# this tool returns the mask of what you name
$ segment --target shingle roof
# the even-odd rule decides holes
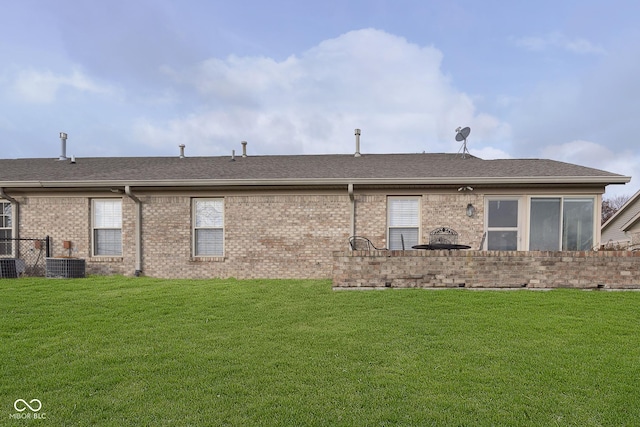
[[[496,183],[592,183],[604,184],[629,182],[630,177],[568,163],[542,159],[519,159],[483,160],[473,156],[465,158],[458,154],[424,154],[363,154],[360,158],[349,155],[283,155],[236,157],[234,162],[230,157],[130,157],[108,158],[77,158],[75,163],[53,159],[0,159],[0,187],[56,186],[65,187],[97,185],[219,185],[270,184],[389,183],[417,184]]]

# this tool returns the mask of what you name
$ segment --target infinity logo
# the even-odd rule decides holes
[[[16,411],[21,412],[25,411],[28,407],[32,412],[38,412],[42,408],[42,404],[40,400],[36,399],[32,399],[31,401],[27,403],[28,402],[23,399],[17,399],[14,403],[14,407]],[[23,406],[20,408],[18,403],[22,403]],[[32,407],[30,404],[34,404],[34,402],[37,404]]]

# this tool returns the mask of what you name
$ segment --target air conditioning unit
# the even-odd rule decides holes
[[[0,259],[0,278],[18,278],[18,274],[16,266],[16,259],[7,258],[5,259]]]
[[[46,277],[51,278],[85,278],[85,260],[76,258],[46,258]]]

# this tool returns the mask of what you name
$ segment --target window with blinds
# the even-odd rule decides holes
[[[0,256],[12,256],[12,247],[13,247],[11,239],[12,237],[12,206],[10,202],[0,201]]]
[[[398,250],[403,248],[402,242],[404,239],[404,248],[408,249],[415,245],[419,244],[420,205],[420,197],[388,197],[388,216],[387,220],[388,226],[388,248],[394,250]]]
[[[92,201],[93,253],[94,256],[122,256],[122,201],[119,199],[95,199]]]
[[[194,256],[198,257],[209,256],[223,256],[224,252],[224,205],[222,197],[217,199],[194,199],[193,202],[193,230]]]

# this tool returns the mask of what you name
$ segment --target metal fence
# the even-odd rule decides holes
[[[18,275],[45,277],[46,271],[46,258],[50,256],[50,236],[42,238],[8,238],[0,237],[0,258],[16,258],[16,267]]]

